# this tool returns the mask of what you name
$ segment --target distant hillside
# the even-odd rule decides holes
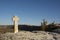
[[[25,25],[18,25],[18,29],[21,30],[32,31],[40,31],[41,30],[41,26],[37,26]],[[54,25],[47,25],[47,27],[45,31],[52,31],[56,29],[60,29],[60,26]],[[13,25],[0,25],[0,29],[5,29],[3,28],[9,29],[13,29],[14,28]]]
[[[40,26],[36,26],[24,25],[19,25],[18,28],[20,30],[32,31],[37,30],[37,31],[41,29]],[[0,25],[0,28],[8,28],[13,29],[14,28],[13,25]]]

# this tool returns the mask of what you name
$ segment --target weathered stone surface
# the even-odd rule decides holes
[[[36,33],[27,31],[21,31],[17,33],[10,33],[0,34],[0,40],[60,40],[60,34],[56,33],[47,32],[41,31],[36,31]]]

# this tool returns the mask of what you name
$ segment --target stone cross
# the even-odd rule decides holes
[[[17,33],[18,31],[18,22],[19,18],[17,16],[13,16],[14,26],[14,33]]]

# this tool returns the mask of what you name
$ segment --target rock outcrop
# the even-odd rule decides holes
[[[17,33],[10,33],[0,34],[0,40],[60,40],[60,34],[56,33],[49,32],[41,31],[35,31],[31,32],[27,31],[21,31]]]

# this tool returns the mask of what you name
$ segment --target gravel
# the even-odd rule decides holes
[[[35,31],[31,32],[27,31],[20,31],[17,33],[8,33],[0,34],[0,40],[60,40],[60,34],[56,33],[49,32],[41,31]]]

